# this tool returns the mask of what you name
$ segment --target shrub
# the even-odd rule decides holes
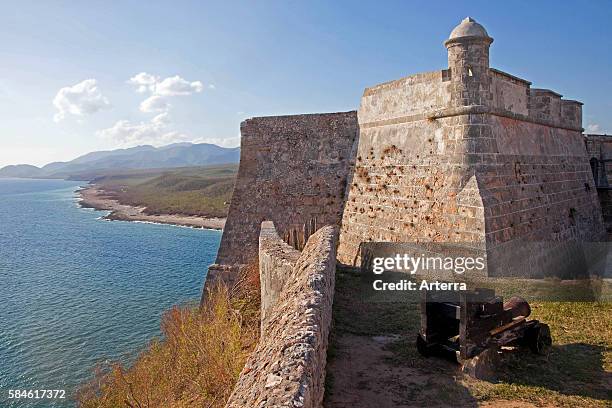
[[[208,288],[207,301],[202,307],[175,307],[164,314],[161,325],[163,338],[154,340],[128,369],[118,362],[96,367],[93,379],[83,386],[76,395],[80,407],[222,407],[228,398],[248,356],[256,345],[259,332],[259,280],[257,266],[246,268],[237,285],[231,288],[222,283],[217,283]]]

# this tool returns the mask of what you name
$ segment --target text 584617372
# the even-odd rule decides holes
[[[65,399],[65,390],[61,390],[41,389],[9,389],[8,392],[8,398],[11,399]]]

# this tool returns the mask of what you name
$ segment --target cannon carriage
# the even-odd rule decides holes
[[[417,349],[423,356],[443,356],[457,361],[462,364],[488,350],[497,350],[503,346],[524,346],[539,354],[546,354],[552,343],[549,326],[536,320],[526,320],[532,311],[529,304],[521,297],[513,297],[504,303],[502,297],[496,296],[493,289],[482,289],[460,292],[452,291],[423,291],[421,295],[421,329],[417,337]]]

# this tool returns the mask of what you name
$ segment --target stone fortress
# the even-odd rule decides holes
[[[357,265],[362,244],[369,242],[461,243],[485,249],[488,265],[502,259],[497,268],[489,267],[488,275],[512,274],[503,258],[521,248],[520,257],[538,278],[551,269],[544,258],[561,257],[563,262],[576,256],[565,244],[605,241],[607,236],[602,207],[607,221],[612,220],[612,196],[605,162],[612,160],[612,138],[604,135],[582,135],[582,104],[546,89],[532,88],[528,81],[489,67],[489,48],[493,41],[483,26],[467,17],[453,30],[444,44],[448,51],[448,69],[413,75],[365,89],[358,111],[337,113],[251,118],[241,124],[241,154],[239,170],[216,262],[209,268],[208,281],[219,279],[232,283],[242,266],[255,262],[259,264],[262,304],[261,336],[256,351],[251,355],[226,406],[231,407],[320,407],[323,401],[327,345],[330,331],[336,264]]]
[[[598,241],[606,238],[597,188],[601,186],[605,171],[599,170],[600,180],[595,181],[592,157],[597,156],[596,168],[605,166],[601,145],[607,145],[606,136],[590,136],[586,142],[592,155],[587,154],[582,125],[582,102],[564,99],[552,90],[531,88],[531,82],[489,67],[489,48],[493,41],[483,26],[467,17],[452,32],[444,44],[448,51],[448,69],[413,75],[367,88],[364,92],[358,112],[251,118],[242,123],[240,167],[218,256],[209,273],[213,278],[219,275],[229,278],[238,266],[257,259],[258,237],[262,220],[273,221],[281,237],[302,229],[316,220],[317,225],[335,225],[340,227],[338,261],[348,265],[357,262],[361,242],[484,242],[489,253],[504,254],[504,247],[519,241],[541,242]],[[535,245],[531,257],[539,256]],[[604,202],[608,195],[599,193]]]

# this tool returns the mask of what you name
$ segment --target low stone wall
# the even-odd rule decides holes
[[[325,370],[328,339],[331,322],[335,275],[337,232],[334,227],[328,226],[322,228],[310,237],[284,285],[276,304],[273,306],[257,347],[247,362],[226,407],[297,407],[311,408],[321,407],[324,393]],[[264,223],[267,231],[269,225]]]
[[[276,303],[287,280],[291,275],[294,267],[300,256],[300,252],[287,244],[279,237],[272,221],[264,221],[261,226],[261,230],[259,238],[259,269],[261,289],[261,323],[262,331]]]

